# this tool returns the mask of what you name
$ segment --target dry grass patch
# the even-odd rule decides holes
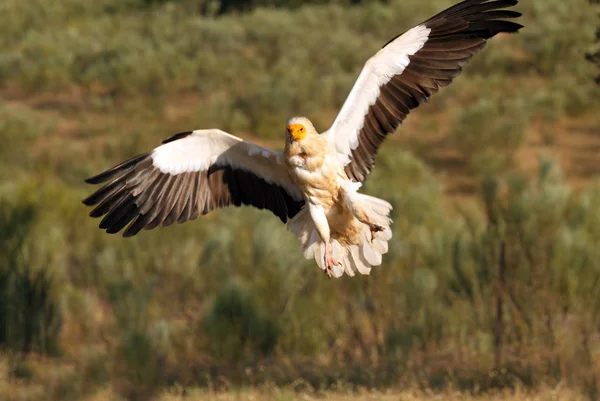
[[[473,395],[457,392],[434,393],[417,390],[378,392],[363,392],[351,393],[330,391],[318,393],[296,393],[288,389],[275,388],[268,390],[254,390],[234,392],[216,393],[205,391],[187,390],[186,395],[167,393],[158,398],[161,401],[243,401],[247,400],[304,401],[314,400],[335,401],[440,401],[549,401],[583,401],[588,399],[576,391],[562,388],[547,388],[536,391],[526,391],[522,390],[506,391],[490,394]]]

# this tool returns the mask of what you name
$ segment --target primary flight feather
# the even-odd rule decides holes
[[[102,218],[100,227],[113,234],[125,229],[123,235],[129,238],[142,230],[184,222],[226,206],[249,205],[274,212],[299,239],[306,258],[312,258],[330,276],[369,274],[371,267],[380,264],[391,237],[389,214],[392,208],[388,202],[357,192],[373,167],[377,152],[387,135],[394,132],[411,111],[453,80],[473,55],[484,47],[487,40],[499,33],[517,32],[522,26],[506,19],[518,18],[520,13],[507,9],[517,4],[517,0],[465,0],[445,10],[387,43],[381,50],[367,61],[343,106],[329,129],[320,135],[306,117],[295,117],[287,121],[285,151],[275,152],[216,129],[189,131],[172,136],[151,152],[137,156],[87,180],[91,184],[105,184],[82,203],[95,207],[89,216]]]

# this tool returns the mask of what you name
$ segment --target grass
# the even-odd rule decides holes
[[[450,401],[542,401],[550,400],[563,401],[569,400],[576,401],[585,399],[580,395],[569,390],[547,389],[533,392],[527,391],[505,391],[494,394],[490,394],[475,396],[458,392],[437,393],[417,391],[400,391],[372,392],[366,391],[355,393],[350,393],[342,391],[328,391],[315,394],[305,393],[296,393],[291,390],[276,389],[269,391],[245,391],[230,393],[212,393],[190,391],[189,395],[182,396],[174,395],[167,395],[158,399],[162,401],[193,400],[220,401],[239,400],[271,400],[278,401],[311,400],[348,401],[423,401],[443,399]]]
[[[156,396],[156,401],[250,401],[255,400],[290,401],[301,400],[305,401],[316,400],[339,401],[423,401],[437,400],[460,401],[582,401],[588,399],[581,394],[567,388],[557,387],[553,388],[545,387],[534,390],[519,389],[498,391],[490,393],[476,395],[455,391],[438,392],[418,390],[396,390],[376,391],[364,389],[350,390],[341,385],[341,388],[319,391],[295,390],[291,387],[266,387],[251,389],[245,388],[232,391],[221,391],[217,392],[205,389],[187,388],[176,386]],[[80,400],[87,401],[121,400],[122,399],[109,388],[96,390]],[[9,401],[24,399],[15,394]]]

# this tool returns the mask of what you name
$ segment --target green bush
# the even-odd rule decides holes
[[[215,298],[211,307],[204,318],[203,327],[209,339],[208,350],[217,358],[227,360],[237,360],[267,356],[272,353],[276,346],[281,331],[274,321],[265,316],[258,310],[248,294],[236,284],[231,283],[223,286]]]
[[[529,125],[530,117],[525,101],[521,98],[507,98],[503,96],[479,98],[475,104],[462,106],[458,111],[456,122],[449,137],[452,142],[470,161],[473,168],[479,172],[495,172],[502,171],[512,164],[512,157],[516,151],[524,142],[526,138],[526,131]]]
[[[150,283],[146,288],[139,288],[128,280],[110,283],[108,288],[109,298],[114,308],[121,338],[115,353],[113,379],[118,385],[119,391],[131,400],[146,400],[162,387],[165,381],[166,361],[166,354],[169,350],[169,345],[161,347],[159,343],[152,337],[148,305],[154,283]]]
[[[59,337],[62,321],[60,308],[55,294],[53,277],[45,265],[34,270],[31,265],[31,259],[26,256],[27,249],[25,244],[35,216],[35,206],[26,204],[15,206],[3,199],[0,203],[0,263],[0,346],[9,350],[26,353],[35,352],[56,355],[59,351]]]
[[[42,120],[40,116],[32,110],[28,108],[20,106],[12,106],[5,102],[0,102],[0,140],[3,144],[0,150],[0,159],[6,170],[0,177],[15,173],[20,168],[34,169],[32,154],[35,150],[32,147],[36,140],[43,137],[54,128],[55,122],[51,119]]]

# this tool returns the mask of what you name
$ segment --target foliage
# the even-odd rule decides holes
[[[600,42],[600,27],[599,25],[596,31],[596,49],[588,53],[586,53],[586,59],[592,63],[593,63],[598,67],[600,67],[600,49],[598,49],[598,45]],[[590,3],[594,4],[598,4],[600,2],[597,0],[590,0]],[[599,74],[596,78],[596,83],[600,85],[600,76]]]
[[[61,312],[53,291],[54,284],[53,279],[47,268],[43,267],[34,272],[26,255],[25,243],[34,218],[34,206],[29,204],[14,206],[5,200],[1,200],[0,205],[0,258],[1,262],[0,269],[0,347],[15,351],[26,353],[34,351],[50,354],[56,354],[59,349],[58,338],[61,327]]]
[[[218,358],[240,360],[256,355],[261,356],[267,356],[272,353],[277,343],[277,338],[280,334],[280,330],[273,321],[267,318],[257,311],[256,307],[245,291],[235,284],[227,284],[221,288],[214,301],[212,306],[204,320],[203,324],[209,340],[208,350]]]
[[[523,99],[490,96],[481,99],[465,108],[460,109],[454,126],[449,138],[455,145],[458,150],[468,157],[473,166],[477,171],[492,172],[503,171],[513,163],[511,159],[515,149],[519,148],[525,141],[526,129],[530,124],[528,112]],[[490,121],[490,116],[498,116],[492,124]]]

